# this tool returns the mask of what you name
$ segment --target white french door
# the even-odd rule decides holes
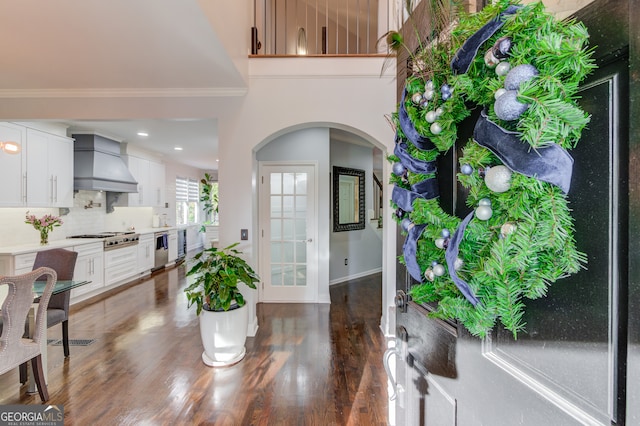
[[[265,302],[317,302],[318,295],[317,284],[317,268],[318,262],[316,236],[317,223],[316,204],[316,165],[267,164],[261,162],[260,171],[260,276],[262,280],[261,300]]]

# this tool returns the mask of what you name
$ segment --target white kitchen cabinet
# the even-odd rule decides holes
[[[26,149],[27,153],[26,160],[26,205],[30,207],[73,207],[73,141],[67,138],[33,129],[26,128]]]
[[[136,245],[110,250],[104,252],[104,275],[105,287],[107,287],[118,283],[122,283],[138,274],[137,251],[137,245]]]
[[[138,272],[143,273],[151,270],[154,266],[154,241],[154,234],[141,234],[139,238],[138,247]]]
[[[26,128],[10,123],[0,122],[0,140],[5,141],[13,141],[19,143],[22,147],[22,151],[17,154],[12,154],[0,153],[0,206],[5,207],[16,207],[25,206],[25,198],[26,163],[25,138]]]
[[[74,271],[74,281],[90,281],[90,283],[71,290],[71,297],[75,298],[82,295],[102,289],[104,286],[104,273],[103,250],[104,246],[102,242],[88,244],[75,246],[71,249],[79,254],[78,255]]]
[[[166,185],[165,178],[165,166],[164,164],[151,161],[149,164],[149,177],[148,186],[150,190],[149,199],[151,206],[160,207],[164,207],[165,201],[165,189]]]
[[[138,193],[128,193],[124,198],[125,206],[133,207],[136,206],[145,207],[163,207],[165,199],[164,191],[165,183],[165,168],[164,164],[159,163],[131,155],[128,155],[123,157],[132,175],[138,183]]]
[[[178,256],[178,244],[177,229],[167,231],[168,237],[168,263],[175,262]]]
[[[30,252],[17,255],[0,255],[0,276],[13,276],[23,274],[31,271],[34,263],[35,262],[36,252]],[[6,297],[8,289],[8,286],[0,286],[0,307]]]

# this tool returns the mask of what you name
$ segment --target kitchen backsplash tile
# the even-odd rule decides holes
[[[138,229],[150,228],[152,224],[152,217],[154,213],[166,213],[165,209],[156,209],[161,211],[155,211],[150,207],[116,207],[113,213],[107,214],[105,194],[94,191],[79,191],[74,194],[74,206],[68,209],[68,214],[62,215],[63,225],[50,232],[50,241],[63,239],[71,235],[86,234],[110,231],[124,231],[132,226]],[[66,209],[50,208],[0,208],[0,246],[11,246],[25,244],[36,244],[39,240],[39,233],[31,225],[23,223],[27,210],[39,217],[46,214],[59,215]]]

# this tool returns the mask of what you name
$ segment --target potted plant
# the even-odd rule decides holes
[[[241,282],[255,290],[256,284],[260,279],[251,267],[239,255],[242,253],[234,248],[240,243],[235,243],[223,249],[208,248],[195,255],[192,260],[193,264],[187,273],[187,277],[193,277],[193,282],[185,288],[189,307],[195,304],[200,323],[200,331],[204,349],[202,356],[203,362],[210,366],[226,366],[234,364],[243,359],[246,351],[245,345],[248,322],[248,313],[245,300],[237,285]]]

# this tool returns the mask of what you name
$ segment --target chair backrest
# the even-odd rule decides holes
[[[40,353],[40,341],[45,336],[46,309],[56,281],[56,272],[50,268],[39,268],[34,271],[18,276],[7,276],[0,278],[0,286],[7,286],[8,293],[2,305],[3,328],[0,337],[0,375],[8,371]],[[33,337],[33,341],[37,344],[28,346],[21,344],[29,311],[34,300],[33,283],[43,275],[48,280],[39,303]]]
[[[72,280],[78,253],[65,249],[57,248],[37,252],[33,268],[34,270],[40,267],[47,267],[56,271],[58,280]],[[48,307],[54,309],[63,309],[68,312],[70,300],[70,291],[65,291],[60,294],[51,296]]]

